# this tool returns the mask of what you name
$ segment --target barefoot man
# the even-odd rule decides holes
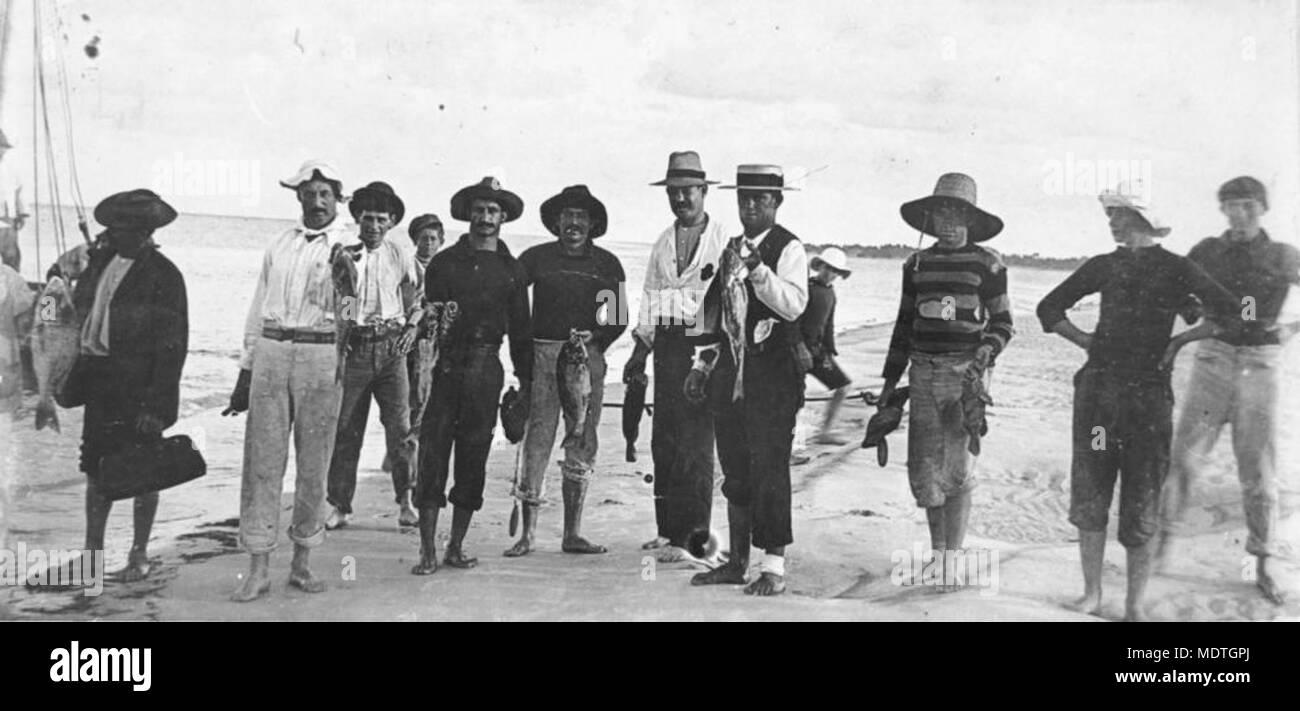
[[[847,395],[851,381],[835,360],[837,353],[834,341],[836,297],[833,284],[837,278],[847,279],[851,273],[845,252],[837,247],[828,247],[809,261],[813,273],[809,279],[809,300],[807,309],[800,321],[802,336],[813,360],[811,375],[833,392],[826,408],[821,429],[815,440],[818,444],[843,445],[847,441],[834,436],[832,430],[837,414]]]
[[[498,180],[488,176],[480,182],[462,189],[451,198],[451,219],[470,222],[470,230],[457,243],[434,256],[425,277],[425,297],[430,304],[455,305],[456,316],[439,347],[439,355],[420,437],[421,457],[415,501],[419,511],[420,561],[410,572],[421,576],[437,571],[436,533],[439,511],[449,502],[454,506],[451,531],[444,562],[455,568],[473,568],[478,560],[466,554],[462,545],[473,515],[482,505],[488,455],[491,447],[504,375],[499,353],[504,337],[509,337],[511,362],[522,394],[531,392],[533,354],[526,272],[500,238],[500,226],[521,216],[524,202],[515,194],[503,189]],[[448,496],[446,489],[453,446],[455,450],[454,484]]]
[[[1173,397],[1168,369],[1182,344],[1218,333],[1217,325],[1235,308],[1233,297],[1190,260],[1162,249],[1154,240],[1171,232],[1154,215],[1145,197],[1125,185],[1099,196],[1118,250],[1091,258],[1039,302],[1036,313],[1045,331],[1057,333],[1087,351],[1087,361],[1074,380],[1070,522],[1079,528],[1085,594],[1073,607],[1088,614],[1100,614],[1102,593],[1101,582],[1109,512],[1117,475],[1120,479],[1119,538],[1127,553],[1126,621],[1145,620],[1142,602],[1150,568],[1149,544],[1159,528],[1159,498],[1169,465]],[[1203,301],[1209,314],[1203,323],[1171,340],[1174,318],[1190,293]],[[1100,317],[1093,333],[1084,332],[1070,321],[1066,312],[1084,296],[1101,293]]]
[[[1164,523],[1157,556],[1159,565],[1167,561],[1170,538],[1176,533],[1188,507],[1191,483],[1202,474],[1207,458],[1225,423],[1230,425],[1248,532],[1245,550],[1256,558],[1256,583],[1264,595],[1275,604],[1285,604],[1287,594],[1267,568],[1270,557],[1276,555],[1277,489],[1275,458],[1275,430],[1280,351],[1300,327],[1300,322],[1278,324],[1278,317],[1292,285],[1300,283],[1300,251],[1290,244],[1272,241],[1259,222],[1269,206],[1265,186],[1254,177],[1242,176],[1223,184],[1217,195],[1230,227],[1221,236],[1204,238],[1187,256],[1234,295],[1242,323],[1238,334],[1222,334],[1200,343],[1173,439],[1171,469],[1162,510]]]
[[[670,154],[666,177],[651,186],[664,186],[675,221],[659,235],[650,253],[634,336],[634,351],[624,368],[623,383],[644,379],[647,356],[654,352],[654,380],[651,448],[654,465],[653,489],[657,536],[641,547],[647,550],[657,549],[660,562],[683,561],[692,535],[707,538],[710,531],[715,461],[713,417],[706,405],[688,402],[682,388],[694,360],[695,346],[716,343],[719,337],[710,329],[717,325],[716,301],[711,318],[705,313],[704,300],[717,270],[719,258],[728,238],[725,224],[704,211],[708,187],[718,182],[707,180],[698,154],[692,150]]]
[[[709,401],[714,405],[718,455],[725,479],[722,489],[727,499],[731,549],[729,562],[692,578],[692,585],[745,584],[751,544],[764,551],[759,577],[744,588],[746,594],[765,596],[781,594],[785,589],[785,548],[792,542],[790,458],[797,413],[803,404],[805,369],[797,355],[801,338],[798,321],[808,302],[807,257],[798,238],[775,221],[785,188],[782,168],[774,165],[740,165],[735,185],[722,188],[736,190],[743,235],[731,239],[726,249],[735,250],[743,262],[744,286],[749,301],[743,325],[743,398],[732,400],[737,369],[728,342],[703,348],[684,386],[691,401],[703,401],[707,384]],[[723,286],[719,277],[713,289]]]
[[[570,413],[561,418],[561,401],[556,374],[560,351],[574,329],[590,334],[586,341],[592,389],[580,439],[566,446],[561,464],[564,523],[562,549],[565,553],[600,554],[607,549],[580,536],[584,500],[593,472],[598,445],[597,432],[602,406],[606,364],[604,352],[627,328],[619,319],[618,300],[623,292],[624,270],[616,255],[591,243],[606,232],[608,221],[605,206],[583,185],[574,185],[545,201],[540,208],[542,222],[557,240],[527,249],[519,258],[533,287],[532,325],[534,362],[529,417],[524,443],[524,470],[520,488],[512,494],[523,501],[523,528],[518,542],[504,554],[511,558],[528,554],[534,543],[538,508],[542,500],[546,474],[558,427],[571,428]]]
[[[906,224],[938,240],[934,245],[909,257],[904,264],[900,305],[883,374],[885,381],[879,407],[884,409],[904,371],[908,370],[910,397],[908,433],[908,479],[916,504],[925,509],[936,570],[948,570],[940,556],[963,548],[974,487],[968,430],[944,413],[962,399],[965,377],[981,378],[1014,335],[1005,267],[999,254],[978,244],[996,236],[1004,228],[1001,219],[976,206],[976,181],[963,173],[942,174],[931,195],[902,204],[900,212]]]
[[[269,558],[276,546],[290,437],[295,441],[296,475],[292,520],[287,533],[294,546],[289,585],[310,593],[322,592],[326,586],[309,571],[309,551],[325,541],[327,475],[335,440],[342,390],[337,381],[336,302],[330,259],[333,246],[353,239],[343,220],[337,219],[337,205],[342,195],[342,181],[333,167],[323,161],[306,161],[297,173],[280,184],[295,192],[301,207],[301,221],[278,235],[267,248],[246,323],[240,374],[225,415],[248,411],[241,488],[240,543],[251,554],[250,570],[231,599],[242,602],[255,599],[270,590]]]
[[[390,229],[402,221],[405,205],[388,184],[377,181],[355,191],[347,206],[358,226],[361,244],[347,251],[356,253],[358,275],[354,325],[349,330],[338,428],[328,478],[327,499],[333,508],[325,524],[330,531],[346,525],[352,512],[352,501],[355,493],[358,462],[369,417],[371,398],[378,404],[391,464],[391,477],[401,526],[415,526],[418,518],[411,501],[413,484],[410,402],[407,355],[417,339],[424,314],[422,277],[410,252],[385,237]]]

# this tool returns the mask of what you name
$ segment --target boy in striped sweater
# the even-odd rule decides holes
[[[979,378],[1014,335],[1008,295],[1006,268],[998,254],[977,244],[998,235],[1004,225],[999,218],[975,207],[976,187],[972,177],[952,172],[940,177],[933,195],[903,204],[899,210],[907,224],[938,239],[936,244],[911,256],[904,264],[900,307],[883,374],[886,382],[879,403],[886,403],[910,361],[910,396],[908,440],[908,476],[918,506],[925,507],[933,551],[961,550],[969,514],[973,483],[969,477],[968,433],[961,423],[946,422],[943,411],[961,398],[968,369]]]

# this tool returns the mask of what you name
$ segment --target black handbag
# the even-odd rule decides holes
[[[167,438],[160,438],[144,443],[134,443],[101,459],[96,484],[99,493],[110,500],[116,501],[166,489],[202,477],[206,472],[206,463],[188,435],[178,435]]]

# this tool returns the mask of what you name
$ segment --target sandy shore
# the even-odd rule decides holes
[[[219,417],[218,402],[185,415],[176,430],[202,434],[210,469],[206,478],[163,494],[152,549],[157,571],[149,580],[134,584],[109,583],[101,597],[0,588],[0,593],[20,619],[193,620],[876,620],[1097,620],[1065,609],[1064,603],[1082,592],[1075,531],[1067,522],[1071,377],[1084,355],[1061,339],[1041,334],[1030,313],[1016,313],[1020,334],[1001,360],[991,389],[996,401],[979,466],[968,546],[998,552],[997,584],[942,595],[929,586],[900,586],[890,579],[899,555],[929,544],[922,511],[915,507],[906,484],[904,431],[892,435],[892,461],[878,468],[874,452],[856,448],[869,410],[858,401],[845,406],[841,433],[853,443],[840,447],[809,447],[810,463],[793,469],[795,542],[787,551],[789,594],[771,599],[746,598],[737,588],[692,588],[687,580],[697,569],[685,563],[659,564],[638,547],[654,534],[648,418],[643,423],[637,464],[624,463],[618,409],[604,410],[597,478],[590,489],[583,534],[611,549],[604,556],[571,556],[558,551],[562,516],[556,470],[548,474],[548,502],[540,514],[538,551],[524,559],[505,559],[514,447],[500,440],[491,454],[484,508],[475,518],[466,546],[481,560],[475,571],[443,569],[427,579],[409,575],[419,545],[416,534],[398,530],[388,477],[380,471],[382,432],[374,419],[368,433],[352,526],[334,533],[313,555],[314,570],[332,587],[325,595],[308,595],[287,589],[288,543],[273,558],[274,588],[268,599],[244,606],[225,600],[248,562],[235,543],[244,419]],[[1244,523],[1228,438],[1214,452],[1213,473],[1194,490],[1193,534],[1180,542],[1172,567],[1149,584],[1149,612],[1159,620],[1264,620],[1296,616],[1300,606],[1278,608],[1266,603],[1243,576]],[[15,423],[15,438],[27,438],[21,466],[70,472],[55,482],[25,487],[20,472],[10,539],[53,548],[80,545],[83,485],[75,470],[79,412],[65,412],[64,435],[32,432],[30,422]],[[844,365],[859,387],[876,388],[889,334],[888,324],[859,328],[839,339]],[[1283,490],[1282,534],[1292,552],[1299,541],[1297,443],[1283,424],[1278,457]],[[1112,528],[1105,578],[1105,619],[1119,619],[1123,595],[1123,553]],[[129,505],[118,505],[110,522],[110,569],[123,560],[130,535]],[[1284,424],[1300,414],[1294,366],[1287,368],[1281,400]],[[725,540],[725,500],[716,492],[713,524]],[[1283,569],[1286,586],[1300,594],[1300,571],[1291,562]],[[803,425],[819,422],[822,404],[812,403],[800,414]],[[1191,360],[1187,351],[1179,361],[1175,392],[1180,392]],[[810,380],[809,397],[825,394]],[[617,402],[622,394],[611,386],[608,398]]]

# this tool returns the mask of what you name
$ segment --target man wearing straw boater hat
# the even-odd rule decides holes
[[[1037,314],[1044,331],[1058,334],[1087,351],[1087,361],[1074,379],[1070,522],[1078,528],[1085,593],[1072,607],[1088,614],[1101,614],[1101,585],[1108,518],[1117,476],[1120,480],[1119,541],[1125,547],[1127,562],[1126,621],[1145,620],[1142,600],[1150,569],[1150,543],[1159,528],[1159,496],[1169,468],[1173,397],[1169,374],[1176,352],[1184,343],[1221,333],[1219,324],[1229,324],[1237,307],[1232,295],[1187,258],[1166,251],[1154,241],[1171,231],[1156,216],[1144,195],[1124,184],[1099,196],[1118,250],[1089,259],[1038,303]],[[1084,332],[1070,321],[1066,312],[1083,297],[1095,293],[1101,293],[1099,317],[1093,333]],[[1200,299],[1208,313],[1205,321],[1171,339],[1174,319],[1191,294]]]
[[[511,361],[524,398],[531,390],[533,360],[527,273],[500,239],[500,227],[522,215],[523,201],[494,178],[490,177],[460,190],[451,199],[451,219],[470,222],[470,229],[457,243],[434,256],[425,275],[425,299],[457,314],[439,346],[439,355],[420,437],[420,461],[415,500],[419,510],[420,562],[410,572],[421,576],[437,571],[436,533],[439,511],[449,502],[454,506],[451,533],[443,562],[455,568],[473,568],[478,560],[466,554],[462,545],[473,515],[482,506],[488,454],[491,446],[504,375],[498,353],[504,337],[509,337]],[[446,489],[453,446],[455,450],[454,484],[448,496]]]
[[[832,282],[839,278],[848,278],[851,274],[846,253],[838,247],[828,247],[810,260],[809,297],[807,309],[800,320],[803,339],[813,360],[813,367],[810,374],[832,392],[816,442],[823,444],[841,445],[847,443],[830,433],[838,411],[847,396],[850,379],[836,361],[834,313],[836,306],[836,297]]]
[[[523,446],[523,477],[513,494],[523,502],[523,528],[519,541],[504,554],[513,558],[531,552],[546,474],[557,431],[563,418],[565,431],[572,426],[568,421],[570,413],[561,419],[561,384],[555,376],[561,350],[575,330],[583,335],[589,360],[591,387],[583,428],[576,439],[566,439],[564,459],[561,463],[564,525],[561,549],[566,553],[595,554],[606,553],[606,548],[581,536],[583,504],[594,469],[606,371],[605,350],[626,330],[616,308],[609,308],[602,320],[600,303],[609,301],[606,295],[620,293],[626,275],[616,255],[591,243],[606,233],[608,221],[605,206],[583,185],[574,185],[547,199],[540,208],[542,222],[557,239],[525,250],[519,258],[533,287],[533,372],[546,375],[532,380],[529,415]]]
[[[716,343],[719,336],[712,330],[718,318],[716,298],[709,302],[713,314],[706,313],[705,296],[717,271],[719,258],[728,238],[726,224],[704,210],[709,185],[718,183],[707,179],[698,154],[694,150],[670,153],[666,177],[650,185],[664,187],[675,219],[659,236],[651,248],[634,335],[634,350],[624,369],[623,383],[644,382],[647,356],[654,354],[654,381],[651,446],[654,469],[653,489],[657,536],[642,546],[644,550],[659,549],[658,558],[665,563],[684,559],[692,535],[707,538],[710,529],[715,461],[713,417],[706,406],[688,402],[681,388],[693,364],[695,346]]]
[[[20,184],[10,182],[8,171],[4,169],[4,155],[12,146],[2,130],[0,130],[0,262],[10,267],[16,271],[20,271],[21,253],[18,243],[18,234],[22,229],[29,214],[24,204]]]
[[[790,457],[797,414],[803,403],[805,366],[799,354],[803,347],[798,321],[808,302],[807,257],[799,239],[775,221],[786,188],[781,167],[774,165],[740,165],[736,184],[722,188],[736,190],[743,234],[730,240],[726,248],[738,254],[748,301],[743,331],[743,398],[733,399],[738,366],[727,343],[703,347],[685,385],[688,397],[697,402],[708,396],[714,407],[718,455],[725,479],[722,489],[727,499],[731,549],[729,562],[692,578],[692,585],[745,584],[751,544],[764,551],[757,578],[743,589],[746,594],[769,596],[785,591],[785,547],[792,543]],[[720,289],[727,273],[715,280],[713,290]]]
[[[1235,296],[1241,328],[1236,334],[1224,333],[1200,343],[1173,438],[1171,468],[1162,507],[1163,523],[1156,565],[1167,562],[1170,538],[1177,533],[1189,503],[1192,482],[1201,475],[1210,452],[1224,425],[1231,423],[1233,449],[1242,490],[1247,529],[1246,552],[1256,557],[1256,584],[1270,601],[1283,605],[1287,594],[1269,570],[1269,560],[1278,553],[1276,534],[1278,500],[1275,457],[1275,429],[1280,351],[1300,327],[1300,322],[1279,323],[1278,318],[1291,286],[1300,283],[1300,251],[1290,244],[1273,241],[1259,223],[1268,206],[1267,190],[1258,179],[1242,175],[1223,184],[1217,193],[1220,206],[1230,225],[1221,236],[1204,238],[1187,256]]]
[[[240,542],[251,555],[250,570],[231,599],[242,602],[254,600],[270,590],[269,558],[277,544],[283,486],[291,436],[296,457],[296,476],[292,519],[287,533],[294,546],[289,585],[310,594],[324,591],[325,583],[313,576],[309,566],[310,551],[325,541],[327,472],[334,447],[342,390],[337,385],[338,357],[336,342],[337,301],[330,260],[334,246],[353,238],[346,224],[336,216],[343,187],[337,170],[323,161],[309,160],[292,176],[279,184],[295,193],[301,208],[301,221],[277,235],[266,250],[246,322],[239,378],[224,415],[247,411],[240,513]]]
[[[418,518],[411,501],[413,487],[410,432],[410,385],[406,356],[418,336],[423,316],[423,279],[410,252],[385,236],[404,218],[404,204],[388,184],[377,181],[355,191],[347,206],[358,226],[361,244],[346,248],[356,261],[358,274],[354,310],[355,324],[348,331],[342,395],[335,445],[329,471],[327,498],[333,509],[326,521],[327,530],[346,525],[352,512],[352,502],[356,487],[357,467],[373,397],[378,404],[391,466],[390,470],[401,526],[415,526]]]
[[[979,380],[1014,335],[1005,266],[999,254],[978,244],[996,236],[1004,228],[1001,219],[976,206],[976,182],[965,174],[950,173],[940,176],[931,195],[902,204],[900,211],[903,220],[921,233],[936,237],[937,243],[908,257],[903,266],[900,305],[883,374],[885,382],[879,401],[885,408],[905,370],[909,370],[910,396],[908,436],[908,477],[917,506],[925,508],[936,570],[944,569],[938,555],[962,548],[970,510],[972,489],[970,436],[958,417],[944,416],[958,409],[968,377]]]

